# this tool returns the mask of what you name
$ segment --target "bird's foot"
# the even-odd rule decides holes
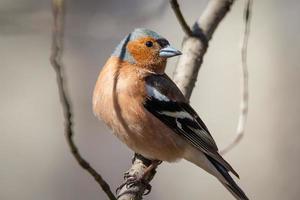
[[[141,186],[145,187],[145,191],[143,195],[146,195],[150,193],[151,191],[152,186],[146,181],[144,176],[138,177],[136,175],[132,175],[128,173],[130,172],[125,172],[124,175],[125,182],[120,185],[116,190],[117,195],[121,190],[124,187],[126,187],[126,193],[128,193],[133,192],[132,193],[136,192],[134,186],[143,185]],[[122,195],[121,193],[120,195]],[[131,190],[132,188],[132,191]]]
[[[145,188],[143,196],[144,195],[150,194],[152,186],[149,183],[149,176],[151,172],[155,173],[155,170],[158,165],[162,163],[162,161],[157,160],[153,160],[143,159],[143,164],[147,166],[143,174],[139,175],[133,173],[130,170],[124,173],[124,178],[125,182],[120,185],[116,190],[116,193],[120,196],[124,194],[125,193],[136,193],[139,187],[143,187]],[[143,157],[138,154],[135,154],[134,160],[135,159],[139,156],[140,156],[139,159],[142,159]]]

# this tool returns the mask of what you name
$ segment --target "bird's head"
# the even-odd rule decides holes
[[[142,28],[137,28],[131,33],[126,36],[120,43],[115,50],[112,55],[117,57],[121,60],[137,66],[143,68],[156,72],[161,73],[165,68],[167,58],[175,56],[181,55],[180,51],[170,46],[169,42],[164,38],[155,32],[148,29]]]

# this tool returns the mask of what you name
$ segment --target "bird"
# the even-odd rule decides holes
[[[184,159],[198,166],[217,178],[229,191],[237,200],[247,200],[248,198],[241,188],[239,187],[231,176],[230,172],[234,175],[239,178],[238,174],[224,158],[219,154],[217,145],[208,129],[204,123],[177,86],[165,72],[167,59],[172,57],[182,55],[180,51],[171,46],[168,40],[157,33],[151,30],[144,28],[136,28],[123,39],[117,46],[101,70],[96,83],[93,94],[93,113],[109,127],[117,138],[127,145],[130,149],[148,159],[153,161],[153,166],[160,161],[173,162]]]

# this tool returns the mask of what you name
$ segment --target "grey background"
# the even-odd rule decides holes
[[[45,0],[0,0],[0,135],[0,200],[24,200],[41,199],[46,200],[107,199],[91,177],[79,167],[70,153],[63,134],[63,121],[61,107],[59,103],[54,71],[49,64],[52,15],[50,2]],[[251,199],[285,199],[294,200],[299,199],[300,192],[299,119],[300,103],[299,83],[300,71],[299,62],[300,40],[299,31],[300,1],[261,0],[254,2],[253,18],[249,49],[250,95],[249,116],[245,139],[225,157],[241,175],[239,183]],[[130,166],[131,151],[117,140],[104,125],[93,116],[91,105],[92,91],[100,69],[121,38],[136,27],[146,27],[154,30],[169,39],[173,46],[180,48],[183,34],[168,3],[162,0],[152,1],[141,0],[119,1],[74,0],[68,2],[67,8],[64,63],[68,80],[68,87],[73,105],[75,117],[75,140],[83,155],[108,181],[114,190],[121,181],[123,171]],[[201,69],[191,103],[209,127],[220,148],[224,147],[232,138],[235,132],[238,115],[240,92],[239,50],[242,27],[242,14],[244,1],[237,1],[228,15],[216,31]],[[217,180],[184,160],[175,164],[164,163],[159,167],[157,175],[152,183],[153,191],[144,199],[234,199]],[[190,25],[200,15],[207,1],[186,0],[180,2],[184,14]],[[167,73],[171,75],[176,63],[176,58],[169,60]]]

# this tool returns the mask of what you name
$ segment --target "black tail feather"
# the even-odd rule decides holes
[[[242,200],[249,200],[248,198],[242,190],[235,182],[228,172],[229,171],[214,159],[208,156],[207,157],[210,161],[222,175],[226,181],[226,183],[225,184],[222,180],[221,183],[237,198],[235,199]]]

